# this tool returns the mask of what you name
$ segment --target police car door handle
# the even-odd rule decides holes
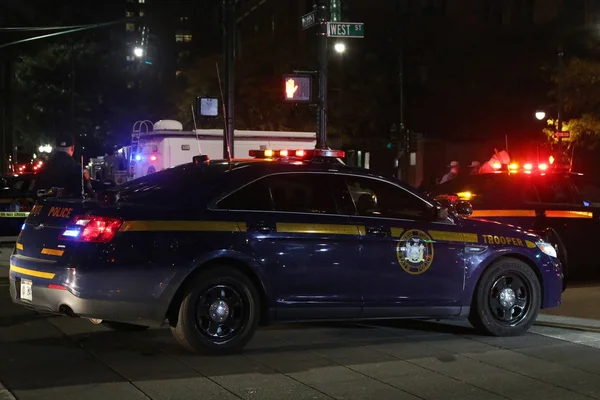
[[[381,227],[368,227],[367,226],[366,231],[368,235],[381,236],[387,236],[391,234],[391,230],[389,228]]]
[[[255,231],[257,231],[261,233],[268,233],[275,230],[275,227],[268,224],[269,223],[263,222],[259,222],[248,226],[248,230]]]

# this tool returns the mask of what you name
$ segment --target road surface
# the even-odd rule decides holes
[[[186,354],[173,340],[168,330],[155,330],[139,333],[117,333],[83,320],[39,315],[10,303],[6,279],[0,278],[0,380],[5,387],[0,387],[0,399],[122,399],[268,399],[285,400],[308,399],[429,399],[433,400],[512,399],[600,399],[600,333],[536,326],[524,337],[498,338],[479,336],[467,324],[404,321],[373,324],[309,324],[281,326],[260,330],[243,354],[224,357],[205,357]]]

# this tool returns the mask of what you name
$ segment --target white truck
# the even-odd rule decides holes
[[[161,120],[153,125],[153,129],[146,132],[138,132],[137,140],[132,140],[132,146],[128,149],[122,149],[119,153],[131,160],[131,167],[129,179],[135,179],[164,169],[191,162],[195,155],[206,155],[211,159],[223,159],[223,148],[224,138],[223,131],[219,129],[199,129],[191,131],[184,131],[181,122],[170,120]],[[237,159],[249,158],[249,150],[270,149],[306,150],[316,148],[316,134],[312,132],[247,131],[243,130],[234,130],[233,157]]]

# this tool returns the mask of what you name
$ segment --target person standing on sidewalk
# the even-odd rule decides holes
[[[73,157],[74,151],[74,142],[72,136],[67,134],[61,134],[57,139],[56,144],[48,160],[37,176],[35,182],[35,194],[40,190],[48,191],[53,188],[62,188],[64,197],[80,197],[82,193],[83,178],[82,167]]]

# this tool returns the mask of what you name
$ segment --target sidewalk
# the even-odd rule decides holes
[[[9,259],[14,245],[2,244],[0,247],[0,280],[8,279],[9,271]]]

